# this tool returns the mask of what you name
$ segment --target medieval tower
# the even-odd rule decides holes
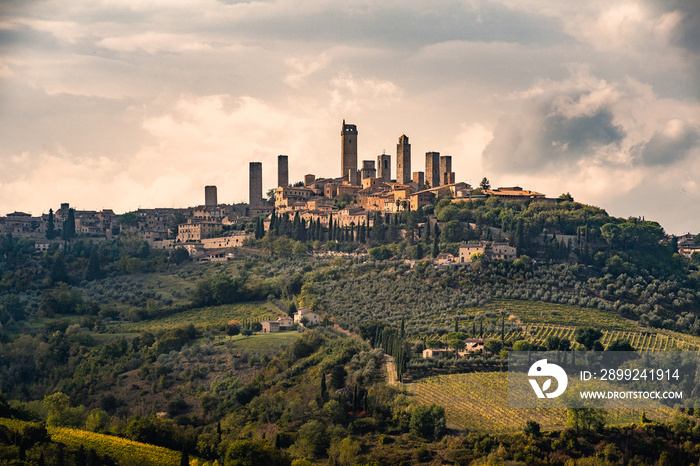
[[[411,181],[411,146],[409,142],[409,138],[404,134],[399,139],[399,143],[397,144],[396,177],[396,181],[402,185]]]
[[[249,207],[256,207],[262,205],[262,162],[250,162],[249,169]]]
[[[425,182],[432,188],[440,186],[440,152],[426,152],[425,173]]]
[[[348,181],[352,181],[348,171],[352,170],[353,174],[357,172],[358,164],[357,138],[358,134],[356,125],[346,124],[344,119],[341,134],[341,177],[348,177]]]
[[[215,207],[218,205],[217,194],[217,186],[205,186],[205,207]]]
[[[288,181],[289,177],[288,172],[288,155],[278,155],[278,186],[287,187],[289,183]]]
[[[378,168],[377,173],[377,177],[381,178],[383,181],[387,182],[391,181],[391,156],[387,154],[383,154],[377,156],[377,166]]]

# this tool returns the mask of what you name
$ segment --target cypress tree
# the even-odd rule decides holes
[[[63,223],[63,238],[65,241],[69,241],[74,238],[76,233],[75,227],[74,208],[69,208],[66,220]]]
[[[54,222],[54,216],[53,211],[51,208],[49,211],[46,229],[46,238],[50,240],[54,238],[55,238],[56,234]]]

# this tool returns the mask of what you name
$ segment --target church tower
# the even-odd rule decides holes
[[[358,158],[357,143],[357,138],[358,134],[356,125],[346,124],[344,119],[341,134],[341,177],[348,177],[349,182],[351,178],[348,174],[351,169],[355,174],[357,171],[357,162]]]

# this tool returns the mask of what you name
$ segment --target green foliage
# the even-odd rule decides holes
[[[262,440],[240,440],[231,444],[226,451],[225,462],[226,466],[256,466],[260,465],[281,466],[288,466],[292,463],[288,455],[283,452],[272,447],[266,442]]]
[[[603,335],[601,331],[590,327],[584,327],[580,328],[577,328],[574,334],[575,341],[579,343],[585,347],[589,351],[593,349],[595,344]]]
[[[435,404],[430,406],[421,405],[414,407],[411,411],[411,416],[409,425],[411,432],[422,437],[432,439],[440,439],[446,430],[446,424],[445,411],[444,407]]]

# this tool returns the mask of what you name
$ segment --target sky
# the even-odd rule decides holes
[[[700,232],[700,3],[695,0],[588,0],[581,2],[554,0],[375,1],[279,0],[249,2],[204,0],[1,0],[0,5],[0,215],[20,211],[38,215],[67,202],[77,209],[113,209],[118,213],[148,207],[182,207],[204,204],[204,185],[217,185],[219,203],[247,202],[249,161],[262,161],[264,191],[276,185],[276,161],[279,154],[289,155],[290,182],[300,181],[307,172],[327,177],[340,176],[340,132],[343,119],[358,126],[358,163],[386,152],[394,164],[398,138],[405,133],[412,144],[412,171],[423,170],[426,151],[452,156],[457,180],[476,185],[486,176],[494,187],[515,185],[555,197],[567,191],[578,201],[604,208],[612,215],[659,221],[668,233]]]

